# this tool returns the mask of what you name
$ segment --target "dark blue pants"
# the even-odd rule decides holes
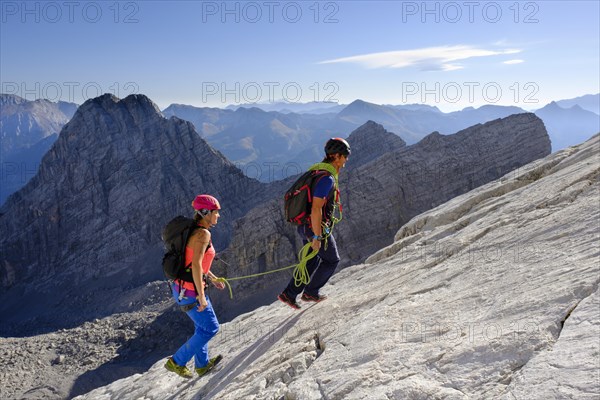
[[[320,290],[327,282],[333,274],[338,266],[340,259],[333,234],[327,238],[327,248],[325,249],[324,242],[322,245],[317,256],[307,262],[307,268],[308,272],[311,277],[310,282],[306,285],[303,284],[299,286],[295,286],[295,280],[292,278],[284,291],[290,298],[295,299],[303,290],[307,295],[318,296]],[[313,231],[306,225],[302,225],[298,227],[298,232],[301,236],[304,244],[309,243],[314,235]]]

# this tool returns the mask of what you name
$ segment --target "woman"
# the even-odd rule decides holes
[[[222,359],[221,355],[208,359],[208,342],[219,331],[219,324],[211,303],[205,292],[207,278],[219,289],[224,289],[224,283],[215,281],[217,277],[210,271],[211,264],[216,254],[211,242],[210,228],[218,223],[220,206],[217,199],[212,196],[204,194],[196,197],[191,204],[195,211],[194,219],[198,227],[191,235],[186,245],[185,252],[185,265],[192,264],[193,283],[180,280],[173,282],[172,287],[173,296],[178,305],[182,307],[193,322],[195,327],[194,335],[164,364],[166,369],[186,378],[191,378],[193,373],[185,366],[193,356],[195,361],[195,370],[200,377],[206,374]]]

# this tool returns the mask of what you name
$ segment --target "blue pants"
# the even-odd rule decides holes
[[[195,367],[198,368],[206,366],[209,360],[208,355],[208,343],[213,336],[215,336],[219,329],[219,323],[216,316],[209,298],[206,295],[208,306],[200,313],[196,306],[186,313],[193,322],[195,330],[193,335],[172,357],[174,362],[180,366],[185,366],[190,359],[194,356],[195,362]],[[178,305],[187,305],[196,302],[196,298],[186,297],[179,301],[179,293],[172,284],[172,291],[174,299]]]
[[[295,299],[297,295],[303,291],[308,295],[317,296],[319,291],[327,282],[333,274],[339,263],[340,259],[337,248],[335,239],[333,234],[328,237],[326,250],[323,243],[317,255],[306,263],[308,272],[311,277],[310,282],[306,285],[302,284],[299,288],[295,284],[295,280],[292,278],[284,291],[290,298]],[[302,225],[298,227],[298,232],[301,236],[304,244],[309,243],[314,235],[313,231],[306,225]]]

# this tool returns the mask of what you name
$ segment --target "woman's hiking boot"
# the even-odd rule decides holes
[[[210,359],[207,365],[203,367],[195,368],[195,370],[199,377],[201,377],[209,372],[221,361],[223,357],[219,355],[215,357]]]
[[[165,365],[165,368],[169,371],[173,372],[182,377],[187,379],[192,378],[192,374],[190,370],[185,366],[180,366],[175,363],[171,357],[169,357]]]

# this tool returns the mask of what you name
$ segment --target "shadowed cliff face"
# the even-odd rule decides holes
[[[343,266],[363,261],[367,256],[383,246],[390,244],[396,231],[411,218],[452,198],[473,189],[550,153],[550,142],[542,121],[533,114],[525,113],[477,125],[452,135],[444,136],[434,132],[417,144],[388,152],[384,130],[374,129],[372,137],[363,134],[356,138],[351,135],[352,158],[361,159],[361,145],[368,136],[371,143],[381,143],[381,157],[373,157],[371,161],[355,168],[348,161],[348,169],[341,172],[340,179],[341,197],[344,209],[343,221],[334,229]],[[236,223],[231,244],[223,256],[232,267],[226,269],[226,276],[240,276],[292,264],[301,245],[294,228],[285,222],[279,197],[253,210]],[[215,302],[222,312],[231,313],[237,308],[247,311],[267,302],[280,291],[290,275],[282,272],[267,279],[256,279],[236,283],[236,302],[234,306],[223,296],[219,296]]]
[[[154,104],[145,96],[133,95],[121,100],[108,94],[84,103],[62,131],[57,141],[43,159],[39,172],[23,189],[12,196],[3,207],[0,222],[2,253],[0,257],[0,277],[4,290],[16,285],[29,285],[29,290],[50,290],[49,286],[65,285],[63,296],[72,296],[73,287],[81,295],[78,285],[93,279],[103,279],[120,270],[120,274],[110,280],[115,287],[127,286],[128,281],[161,277],[160,262],[161,247],[160,233],[165,223],[177,214],[191,215],[191,201],[197,193],[211,193],[220,199],[224,208],[222,222],[214,230],[213,240],[218,250],[226,246],[230,235],[232,222],[261,200],[263,185],[247,177],[198,136],[190,123],[175,118],[165,119]]]

